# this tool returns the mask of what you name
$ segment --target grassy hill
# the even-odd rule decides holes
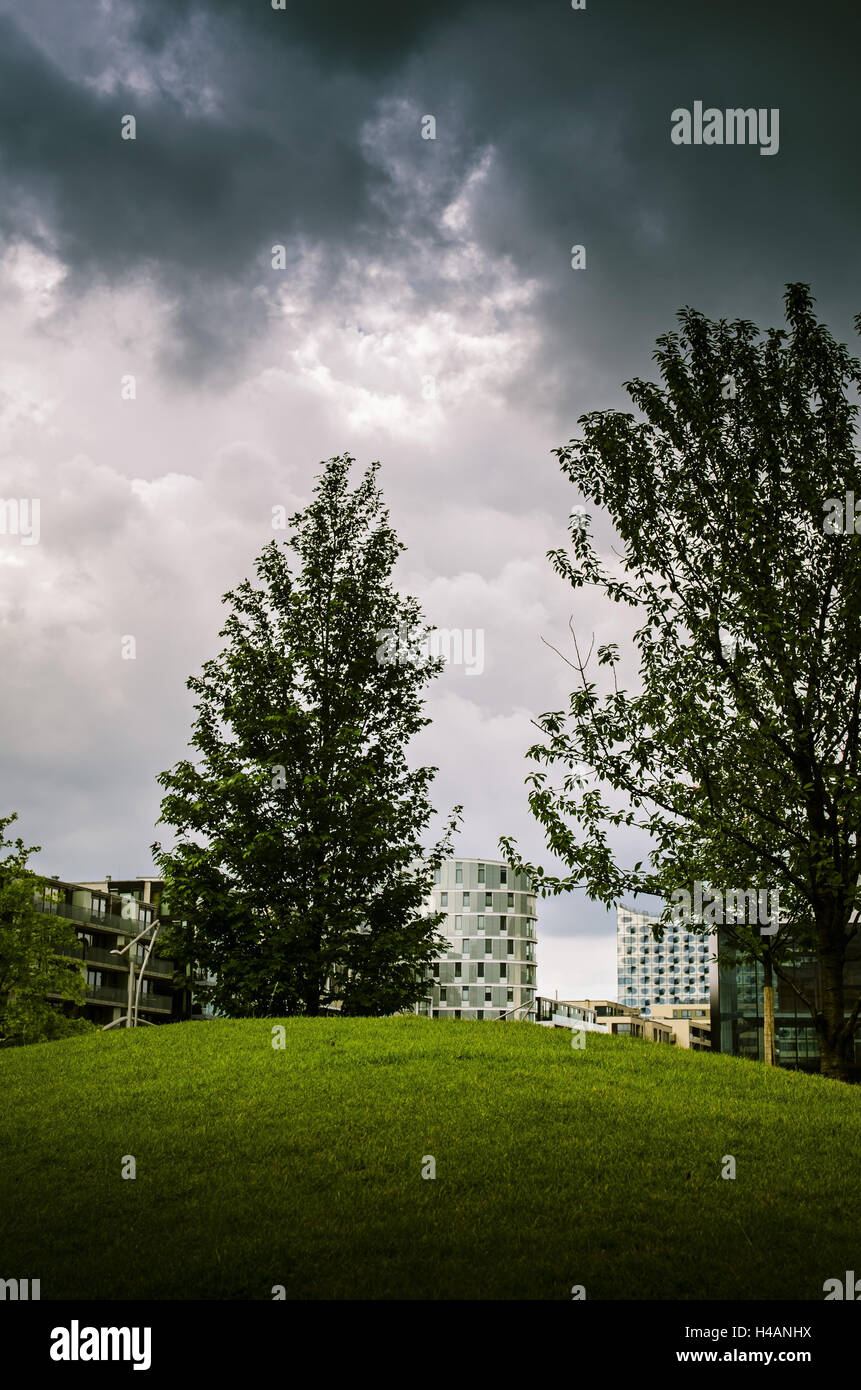
[[[861,1117],[861,1090],[728,1058],[593,1034],[579,1051],[566,1033],[526,1025],[402,1019],[286,1021],[286,1048],[272,1048],[272,1020],[195,1023],[107,1033],[0,1053],[0,1277],[41,1278],[42,1298],[271,1298],[273,1285],[284,1285],[287,1298],[569,1298],[573,1284],[585,1286],[586,1298],[823,1298],[823,1281],[861,1267],[861,1188],[857,1172]],[[737,1179],[721,1178],[722,1157],[736,1157]],[[120,1177],[125,1154],[136,1159],[136,1180]],[[436,1159],[436,1180],[421,1177],[426,1155]]]

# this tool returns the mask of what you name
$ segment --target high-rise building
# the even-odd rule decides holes
[[[435,1018],[498,1019],[504,1016],[522,1019],[534,1018],[536,986],[536,899],[526,874],[516,874],[502,861],[455,858],[445,860],[436,873],[428,908],[447,914],[439,929],[449,944],[429,974],[427,997],[416,1006],[416,1011]]]
[[[714,938],[687,930],[683,925],[672,923],[666,926],[662,942],[656,941],[651,928],[660,918],[656,915],[620,907],[617,911],[617,994],[620,1002],[647,1014],[654,1005],[707,1003],[709,999],[709,959],[714,949]]]

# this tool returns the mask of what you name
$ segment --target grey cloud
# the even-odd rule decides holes
[[[795,3],[782,7],[779,25],[732,0],[713,23],[666,0],[572,11],[561,4],[451,3],[424,6],[297,3],[281,14],[261,4],[165,2],[118,12],[131,19],[128,42],[154,86],[152,92],[101,94],[64,70],[7,18],[0,23],[0,133],[6,234],[30,233],[38,211],[71,269],[69,293],[144,267],[177,303],[174,340],[165,368],[194,377],[229,368],[261,332],[267,301],[251,291],[266,276],[270,245],[283,240],[293,258],[303,237],[328,261],[320,286],[349,296],[349,264],[380,252],[397,261],[416,240],[426,244],[425,268],[409,267],[418,313],[440,299],[439,258],[447,244],[437,213],[483,149],[495,150],[494,172],[477,198],[475,230],[486,253],[511,260],[519,276],[540,278],[544,352],[515,390],[547,407],[586,408],[572,387],[619,382],[687,299],[714,313],[767,313],[786,279],[815,278],[824,309],[837,308],[854,251],[860,193],[844,174],[854,160],[853,73],[847,48],[823,66],[805,62],[833,44],[836,16]],[[669,112],[696,98],[782,107],[782,149],[776,160],[761,160],[753,150],[679,150],[669,142]],[[437,115],[438,140],[424,143],[412,126],[389,136],[414,182],[409,199],[361,141],[363,125],[399,99]],[[165,75],[169,55],[190,93],[211,82],[221,106],[217,114],[188,113]],[[128,108],[139,116],[136,144],[119,140],[119,117]],[[569,247],[587,246],[588,270],[570,270]],[[829,228],[829,254],[820,261],[813,238],[824,221]],[[817,202],[816,228],[804,210],[810,197]],[[835,6],[851,26],[849,1]]]
[[[242,0],[207,0],[205,7],[200,0],[150,0],[137,19],[136,33],[142,44],[159,51],[176,28],[201,10],[237,22],[247,32],[256,33],[270,44],[287,48],[304,46],[324,65],[362,69],[376,75],[387,71],[449,22],[475,6],[475,0],[436,0],[432,3],[407,4],[400,0],[374,0],[358,6],[353,0],[289,0],[283,11],[273,11],[270,4],[249,5]],[[485,0],[485,8],[498,14],[501,4]]]

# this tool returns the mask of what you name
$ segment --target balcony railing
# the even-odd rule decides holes
[[[128,953],[121,955],[115,954],[109,950],[87,945],[85,954],[82,947],[62,947],[59,954],[91,963],[105,965],[127,973],[128,969],[127,961]],[[172,978],[174,971],[173,963],[168,958],[150,957],[143,973],[145,977],[151,974],[163,978]],[[135,974],[139,973],[143,958],[135,956]]]
[[[33,899],[37,910],[44,914],[58,917],[62,919],[96,926],[108,930],[134,936],[147,925],[147,918],[143,916],[125,917],[116,914],[95,912],[90,908],[66,902],[49,903],[43,900],[41,894],[36,894]],[[150,925],[159,919],[150,916]]]
[[[126,1005],[128,998],[128,989],[121,990],[106,986],[93,986],[88,983],[85,987],[85,1001],[90,1002]],[[139,1006],[140,1010],[164,1012],[172,1012],[172,996],[143,993],[140,997]]]

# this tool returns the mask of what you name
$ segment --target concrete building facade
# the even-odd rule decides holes
[[[675,1045],[691,1050],[711,1051],[711,1028],[710,1007],[704,1004],[699,1006],[656,1005],[651,1008],[651,1018],[667,1023],[673,1031]]]
[[[416,1007],[416,1012],[432,1017],[495,1020],[503,1018],[535,1019],[537,923],[535,894],[526,875],[518,875],[501,860],[453,858],[445,860],[437,871],[427,908],[447,914],[439,930],[447,939],[447,948],[429,973],[427,995]]]
[[[576,1005],[593,1010],[599,1030],[614,1035],[636,1037],[648,1041],[672,1044],[674,1040],[671,1027],[663,1020],[655,1020],[641,1014],[637,1009],[613,1000],[585,1000],[569,1001]]]

